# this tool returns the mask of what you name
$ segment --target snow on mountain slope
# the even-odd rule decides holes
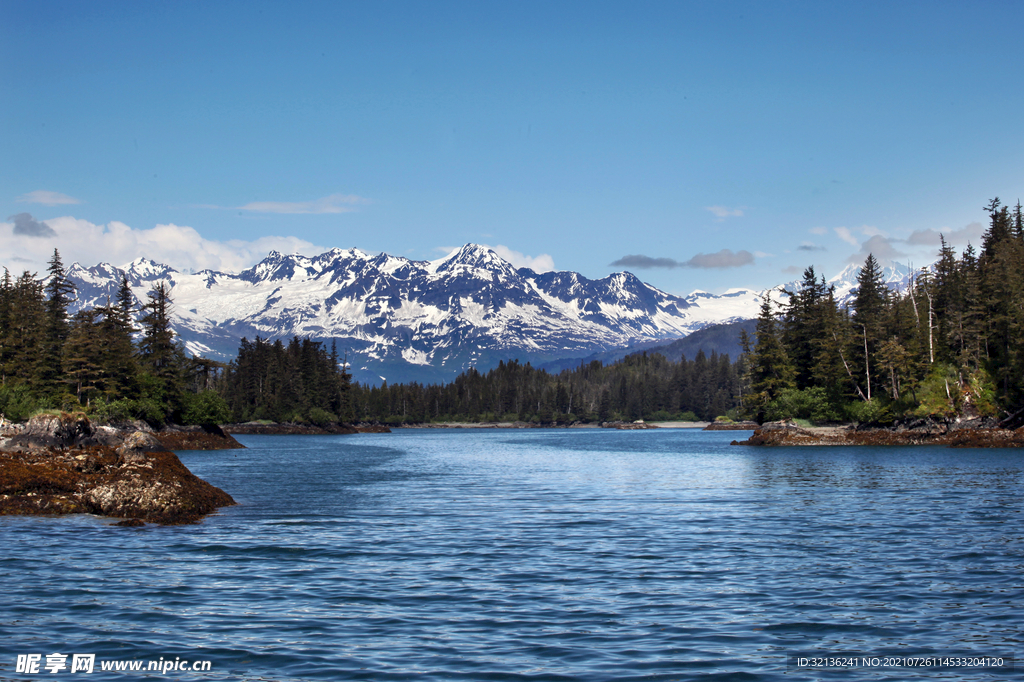
[[[76,308],[93,306],[114,298],[120,280],[126,276],[139,305],[157,280],[171,285],[175,329],[191,353],[226,359],[233,358],[241,337],[279,338],[297,336],[337,340],[339,348],[349,353],[358,378],[385,376],[390,380],[438,380],[451,377],[470,366],[484,367],[510,357],[536,362],[645,341],[681,337],[710,324],[753,317],[757,314],[758,293],[748,290],[733,290],[719,297],[698,291],[685,298],[666,294],[625,271],[594,281],[572,272],[537,273],[527,268],[517,269],[488,248],[469,244],[436,261],[415,261],[386,254],[371,255],[356,249],[334,249],[312,258],[271,252],[263,261],[238,274],[207,271],[186,274],[144,258],[119,268],[103,263],[87,269],[76,263],[68,271],[79,290]]]
[[[849,306],[856,295],[857,279],[862,269],[860,265],[850,264],[835,276],[828,280],[828,284],[835,286],[835,297],[840,306]],[[889,289],[894,289],[906,290],[911,277],[915,271],[907,265],[895,262],[889,262],[881,267],[882,280]]]
[[[277,339],[295,335],[325,340],[335,339],[341,352],[347,353],[357,381],[438,381],[450,379],[472,365],[484,370],[509,357],[537,363],[685,336],[710,325],[757,317],[763,292],[735,288],[719,295],[697,290],[684,297],[668,294],[623,271],[595,281],[571,271],[537,273],[527,268],[517,269],[488,248],[468,244],[435,261],[416,261],[386,254],[373,255],[356,249],[333,249],[312,258],[273,251],[258,264],[238,274],[209,271],[183,273],[142,257],[120,269],[104,263],[86,269],[76,262],[68,271],[78,290],[75,309],[105,304],[107,297],[113,300],[122,277],[126,276],[139,306],[156,281],[166,281],[172,288],[174,328],[191,353],[224,360],[234,358],[241,337]],[[851,265],[830,280],[840,304],[847,306],[855,294],[859,266]],[[883,268],[883,277],[890,288],[906,288],[912,270],[894,262]],[[783,301],[798,281],[772,288],[773,299]]]

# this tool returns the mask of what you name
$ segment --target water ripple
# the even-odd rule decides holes
[[[596,431],[406,432],[345,437],[244,437],[248,451],[182,453],[186,465],[242,502],[192,527],[121,529],[95,517],[1,518],[0,679],[20,679],[13,669],[17,653],[94,653],[98,660],[189,658],[211,660],[213,670],[180,678],[220,680],[826,680],[844,673],[813,675],[785,669],[787,652],[1014,653],[1021,643],[1024,553],[1021,501],[1024,467],[1020,451],[849,448],[757,449],[729,447],[730,434],[675,431],[618,432]],[[906,670],[878,674],[872,679],[932,679],[936,671]],[[942,679],[977,679],[946,670]]]

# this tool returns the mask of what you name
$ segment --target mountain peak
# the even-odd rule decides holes
[[[527,268],[519,270],[486,245],[468,243],[433,261],[417,261],[385,253],[369,254],[356,249],[331,249],[313,257],[271,251],[260,262],[238,274],[177,272],[143,257],[127,266],[129,280],[137,290],[166,278],[175,288],[174,328],[192,352],[232,359],[241,337],[275,339],[293,336],[336,340],[356,365],[377,376],[435,381],[451,378],[469,366],[485,369],[498,358],[516,358],[532,362],[587,353],[634,342],[678,337],[714,322],[756,316],[757,304],[747,296],[728,299],[710,296],[696,303],[661,291],[625,271],[595,281],[569,270],[537,273]],[[99,305],[117,291],[121,271],[96,267],[71,272],[79,293],[76,306]]]
[[[453,273],[462,270],[472,270],[477,277],[483,277],[483,270],[487,273],[486,279],[496,276],[503,279],[518,278],[518,273],[514,267],[491,249],[484,246],[472,243],[468,243],[458,249],[453,251],[443,258],[429,263],[428,270],[434,274]]]
[[[494,260],[503,260],[494,251],[484,246],[473,243],[467,243],[447,257],[448,261],[469,264],[474,264],[482,262],[490,262]]]
[[[177,271],[166,265],[154,261],[144,257],[140,257],[132,261],[123,268],[130,280],[137,281],[148,281],[167,277],[173,273],[177,273]]]

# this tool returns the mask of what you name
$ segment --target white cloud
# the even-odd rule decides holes
[[[941,244],[940,235],[945,238],[947,244],[965,246],[969,241],[976,245],[980,243],[985,228],[980,222],[973,222],[956,231],[945,228],[938,230],[930,228],[923,230],[914,230],[906,241],[912,245],[937,246]]]
[[[835,227],[834,231],[840,239],[854,246],[859,246],[858,240],[854,237],[849,229],[845,227]]]
[[[871,236],[861,246],[860,251],[850,256],[847,262],[856,263],[860,263],[864,261],[868,254],[872,254],[876,259],[883,263],[907,256],[907,254],[897,249],[893,244],[893,240],[878,234]]]
[[[824,227],[815,227],[808,229],[810,233],[818,235],[824,235],[828,233],[828,229]]]
[[[15,200],[21,203],[34,203],[49,206],[75,204],[81,204],[80,200],[58,192],[43,190],[36,190],[20,196]]]
[[[529,256],[500,244],[496,246],[483,245],[487,248],[489,248],[517,268],[527,267],[538,273],[548,272],[554,270],[553,258],[547,254],[540,254],[536,256]]]
[[[356,205],[368,203],[367,199],[353,195],[333,194],[316,200],[303,202],[283,202],[265,201],[253,202],[234,208],[244,211],[263,213],[290,214],[333,214],[351,212],[355,210]]]
[[[729,217],[742,217],[744,214],[742,208],[729,208],[725,206],[717,205],[705,207],[705,209],[709,211],[721,221]]]
[[[0,224],[0,251],[9,263],[30,263],[29,269],[42,270],[56,247],[66,265],[76,261],[86,266],[107,262],[119,266],[143,256],[181,270],[191,269],[195,270],[208,269],[237,272],[259,262],[270,250],[315,255],[328,249],[295,237],[281,236],[266,236],[250,241],[241,240],[217,241],[204,238],[192,227],[166,224],[147,229],[136,229],[117,221],[104,225],[98,225],[70,216],[41,221],[54,232],[53,236],[27,238],[14,233],[13,223]]]

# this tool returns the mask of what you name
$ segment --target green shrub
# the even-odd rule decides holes
[[[969,375],[965,392],[965,402],[970,401],[977,410],[980,415],[990,417],[998,415],[999,409],[996,398],[996,386],[990,375],[982,368]]]
[[[135,418],[134,400],[123,399],[110,401],[103,399],[99,399],[93,402],[92,410],[93,415],[100,421],[126,421]]]
[[[811,387],[803,390],[791,389],[783,389],[777,398],[766,405],[764,415],[765,421],[777,421],[787,419],[802,419],[817,422],[841,421],[840,411],[832,404],[826,391],[823,387]]]
[[[313,407],[308,411],[307,416],[309,422],[317,426],[323,427],[329,424],[338,422],[337,416],[330,412],[319,407]]]
[[[151,398],[144,397],[139,399],[123,399],[112,401],[98,400],[93,403],[92,414],[102,421],[125,421],[135,419],[141,419],[155,427],[163,426],[166,419],[166,413],[162,404]]]
[[[918,405],[914,412],[915,416],[936,416],[941,417],[952,416],[958,412],[962,402],[959,387],[959,374],[955,367],[951,365],[936,364],[917,388],[916,393],[918,400]]]
[[[27,387],[23,385],[18,384],[14,385],[8,385],[0,387],[0,413],[4,414],[9,420],[16,422],[22,422],[27,420],[39,406]]]
[[[894,418],[891,409],[878,398],[873,398],[869,401],[857,401],[849,403],[846,408],[846,411],[848,419],[855,422],[865,424],[869,424],[892,425]]]
[[[181,413],[182,423],[187,425],[196,424],[222,424],[231,421],[231,414],[228,404],[220,395],[213,391],[207,390],[196,394],[188,393],[183,398],[184,406]]]

